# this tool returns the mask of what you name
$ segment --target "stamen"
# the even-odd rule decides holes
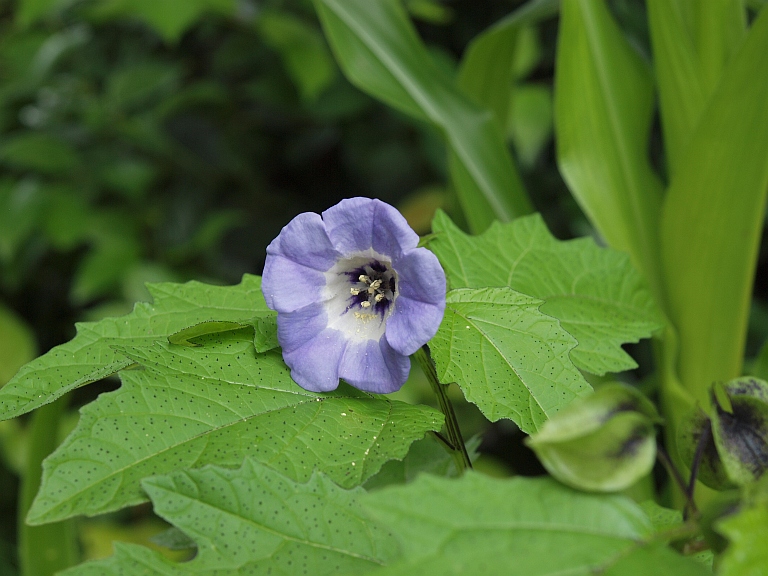
[[[371,302],[366,300],[361,302],[360,305],[363,308],[367,308],[371,307]]]
[[[370,278],[366,275],[361,274],[358,279],[361,282],[366,284],[370,284],[371,283]]]
[[[361,290],[357,288],[350,288],[350,291],[351,295],[356,296],[361,292]]]
[[[374,280],[376,281],[371,282],[369,290],[371,289],[376,290],[381,286],[382,282],[382,280],[380,279]]]
[[[383,294],[379,293],[375,295],[375,302],[379,303],[380,302],[383,300],[384,300],[385,296]]]

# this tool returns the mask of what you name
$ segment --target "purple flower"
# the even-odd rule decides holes
[[[446,279],[437,258],[427,249],[417,247],[419,238],[396,209],[382,201],[365,198],[345,199],[322,214],[302,213],[292,220],[268,247],[262,289],[268,306],[278,312],[278,339],[294,380],[305,389],[318,392],[334,390],[340,378],[364,392],[387,393],[398,390],[406,380],[410,369],[409,356],[434,336],[442,319],[445,306]]]

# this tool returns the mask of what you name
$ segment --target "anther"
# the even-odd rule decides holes
[[[381,302],[385,297],[383,294],[379,293],[375,295],[375,298],[374,298],[377,303]]]
[[[363,275],[361,274],[358,279],[361,282],[366,284],[370,284],[370,279],[367,275]]]
[[[367,301],[362,301],[360,304],[362,308],[367,308],[371,307],[371,305],[370,301],[365,300]]]
[[[382,280],[381,279],[377,279],[370,284],[370,289],[377,290],[381,285],[382,284]]]
[[[361,292],[361,290],[357,288],[350,288],[350,291],[351,295],[356,296]]]

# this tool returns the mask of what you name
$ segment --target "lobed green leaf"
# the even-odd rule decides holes
[[[558,166],[572,193],[593,224],[612,247],[629,253],[635,265],[646,277],[658,297],[661,293],[658,265],[658,237],[656,232],[663,186],[651,167],[647,152],[647,144],[654,108],[653,80],[647,65],[622,34],[603,0],[573,0],[562,3],[555,84],[555,124]]]
[[[107,318],[97,322],[79,323],[77,327],[78,333],[71,341],[55,348],[21,368],[0,392],[0,419],[13,418],[55,400],[69,391],[108,376],[132,364],[132,360],[113,348],[122,344],[141,345],[167,339],[170,335],[196,324],[209,321],[228,321],[253,324],[254,318],[271,314],[261,292],[261,278],[246,274],[239,285],[228,287],[213,286],[194,281],[185,284],[165,283],[148,285],[154,303],[138,303],[130,314],[116,318]]]
[[[321,475],[312,475],[306,483],[297,483],[258,463],[247,459],[240,470],[230,470],[212,467],[151,478],[142,483],[153,502],[157,513],[197,541],[198,554],[191,562],[177,564],[150,550],[136,545],[117,544],[115,556],[84,564],[64,572],[61,576],[125,576],[139,573],[172,575],[209,574],[291,574],[334,575],[347,572],[359,574],[386,563],[399,554],[398,544],[392,536],[378,524],[370,520],[358,504],[363,490],[344,491]]]
[[[655,75],[658,89],[661,118],[664,134],[664,145],[670,174],[674,174],[697,124],[709,96],[705,84],[693,37],[680,2],[671,2],[667,0],[649,0],[647,4],[649,27],[653,50]]]
[[[585,576],[598,573],[625,574],[702,575],[707,573],[704,568],[668,549],[655,546],[645,548],[641,541],[652,534],[653,528],[639,507],[625,497],[590,495],[573,491],[548,479],[494,479],[470,472],[457,480],[447,480],[425,475],[405,486],[389,488],[369,494],[362,499],[363,506],[398,538],[403,552],[403,558],[392,565],[372,572],[377,576],[413,575],[436,576],[473,574],[515,576],[570,574]],[[648,556],[640,561],[645,570],[609,571],[628,556]]]
[[[386,460],[404,457],[411,442],[442,426],[442,415],[427,406],[414,406],[363,393],[345,385],[331,393],[320,395],[301,389],[291,380],[289,371],[278,352],[254,353],[251,329],[199,337],[199,347],[180,346],[160,341],[151,345],[120,348],[120,353],[143,368],[121,372],[122,387],[83,407],[77,428],[45,462],[41,487],[27,520],[32,523],[45,523],[79,514],[98,514],[146,501],[139,483],[147,477],[212,464],[237,468],[247,456],[266,464],[297,481],[306,481],[316,469],[324,472],[332,480],[343,487],[355,487],[377,472]]]
[[[578,345],[571,353],[571,359],[578,368],[596,374],[626,370],[637,366],[634,361],[620,346],[647,337],[662,325],[662,318],[646,284],[625,255],[610,249],[599,248],[589,238],[562,242],[552,237],[539,215],[522,218],[508,224],[495,224],[481,236],[469,236],[456,227],[443,212],[436,215],[429,247],[438,257],[446,273],[450,288],[480,288],[488,286],[504,286],[544,301],[540,309],[544,313],[558,319],[562,327],[577,339]]]
[[[527,434],[536,431],[550,416],[570,403],[575,398],[586,394],[592,389],[571,361],[569,355],[576,345],[575,339],[561,328],[557,320],[540,312],[541,301],[506,288],[461,289],[448,292],[444,321],[430,344],[440,382],[457,382],[468,401],[475,403],[491,421],[509,417]]]
[[[508,16],[497,22],[472,40],[465,51],[460,66],[457,79],[459,87],[476,102],[487,107],[493,111],[502,131],[506,128],[512,82],[512,71],[518,40],[519,32],[523,27],[556,14],[559,7],[559,0],[534,0],[523,5]]]
[[[679,369],[682,383],[702,405],[708,405],[707,390],[713,381],[726,381],[741,375],[749,306],[768,189],[768,117],[765,104],[768,100],[768,70],[764,61],[768,48],[768,11],[764,8],[729,63],[704,112],[670,184],[663,210],[660,232],[670,318],[678,331],[680,339]]]

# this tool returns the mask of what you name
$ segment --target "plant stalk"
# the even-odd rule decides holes
[[[79,556],[74,525],[72,519],[39,526],[30,526],[24,521],[40,484],[42,469],[42,461],[58,446],[58,429],[60,420],[70,396],[64,396],[56,401],[38,408],[32,416],[29,432],[30,436],[27,459],[23,473],[18,510],[18,528],[20,576],[52,576],[62,570],[76,564],[79,560]]]
[[[453,407],[446,393],[446,386],[440,382],[437,376],[436,369],[431,357],[428,346],[424,345],[413,355],[425,373],[437,398],[439,406],[445,417],[445,427],[450,450],[454,459],[459,475],[468,469],[472,469],[472,464],[464,443]]]

